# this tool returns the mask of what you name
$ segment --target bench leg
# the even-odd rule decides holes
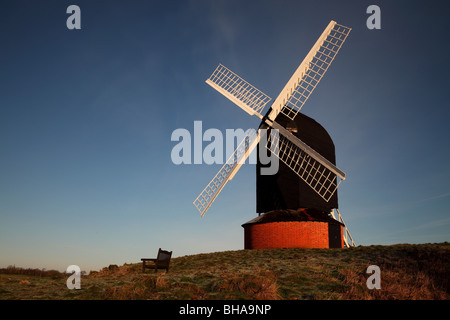
[[[143,261],[143,263],[142,270],[144,274],[145,271],[145,261]]]

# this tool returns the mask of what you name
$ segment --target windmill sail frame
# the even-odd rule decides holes
[[[236,74],[221,64],[218,66],[205,82],[211,86],[245,111],[251,115],[256,115],[262,119],[261,112],[265,106],[271,99],[271,98]]]
[[[266,147],[293,171],[321,197],[328,202],[336,191],[339,185],[345,178],[345,174],[330,162],[302,141],[289,132],[280,125],[274,122],[273,128],[279,130],[280,135],[270,135]]]
[[[314,45],[275,100],[271,108],[271,112],[268,117],[271,121],[275,121],[276,116],[281,112],[292,120],[301,109],[321,80],[336,56],[346,39],[352,29],[339,24],[332,20],[325,29]]]
[[[228,181],[232,179],[239,169],[259,143],[259,134],[254,130],[248,129],[245,136],[234,152],[228,159],[215,176],[199,195],[194,202],[194,204],[203,217],[204,215]]]

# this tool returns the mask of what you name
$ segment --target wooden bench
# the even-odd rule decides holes
[[[166,269],[167,273],[168,272],[172,251],[168,251],[162,250],[159,248],[158,254],[156,259],[150,258],[142,258],[141,260],[143,263],[142,271],[145,272],[145,268],[154,269],[156,273],[158,269]],[[146,262],[153,262],[153,264],[147,265],[146,266]]]

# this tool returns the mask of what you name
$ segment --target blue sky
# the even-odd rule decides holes
[[[172,250],[175,256],[243,248],[243,224],[256,216],[255,165],[244,165],[234,179],[227,185],[203,219],[191,204],[219,169],[220,165],[173,165],[171,133],[179,127],[193,131],[194,120],[203,120],[203,129],[256,128],[259,123],[203,82],[220,62],[275,99],[331,19],[352,28],[350,35],[330,69],[302,110],[325,127],[334,140],[338,167],[348,176],[338,189],[340,210],[357,245],[441,242],[450,240],[449,202],[450,198],[450,131],[448,37],[450,22],[446,15],[450,5],[441,1],[375,1],[286,1],[44,1],[2,1],[0,12],[0,267],[11,265],[63,270],[74,263],[86,271],[155,256],[159,247]],[[381,7],[381,30],[368,30],[366,8],[373,3]],[[81,7],[81,30],[68,30],[66,9],[71,3]]]

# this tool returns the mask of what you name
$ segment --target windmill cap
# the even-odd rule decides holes
[[[321,222],[326,222],[332,224],[343,225],[343,224],[329,216],[325,213],[316,209],[308,208],[301,208],[296,210],[292,209],[282,209],[270,211],[263,214],[243,224],[242,227],[247,225],[268,223],[277,222],[302,221]]]

